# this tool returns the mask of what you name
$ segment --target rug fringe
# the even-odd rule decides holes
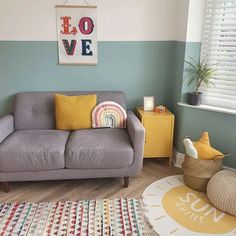
[[[142,220],[144,223],[144,230],[145,234],[143,235],[148,236],[160,236],[153,228],[153,227],[150,222],[149,220],[144,213],[145,211],[145,209],[142,201],[140,198],[139,203],[139,204]]]

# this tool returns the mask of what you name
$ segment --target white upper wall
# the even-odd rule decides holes
[[[99,9],[98,20],[99,27],[98,28],[98,35],[99,39],[103,41],[110,40],[116,40],[120,41],[125,40],[176,40],[176,30],[175,23],[178,13],[177,8],[179,0],[102,0],[100,1],[98,0],[98,5]]]
[[[191,42],[201,42],[202,30],[203,23],[204,19],[205,5],[205,0],[189,0],[188,18],[187,29],[186,41]]]
[[[186,41],[187,28],[188,16],[189,0],[180,0],[178,4],[178,13],[176,21],[176,39],[180,41]]]
[[[195,24],[199,27],[199,21],[197,24],[197,16],[188,22],[188,17],[189,1],[195,1],[195,7],[198,7],[198,2],[206,0],[87,0],[89,4],[98,6],[98,41],[163,41],[172,40],[185,41],[186,38],[192,41],[199,41],[199,37],[198,32],[190,33],[192,25]],[[62,5],[66,0],[0,0],[0,40],[38,41],[57,41],[56,30],[56,14],[55,5]],[[82,0],[67,0],[66,5],[86,5],[86,2]],[[194,8],[190,8],[191,13],[195,14]]]

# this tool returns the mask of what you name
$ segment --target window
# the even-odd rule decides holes
[[[214,85],[209,88],[201,88],[203,94],[202,103],[204,104],[227,108],[236,109],[236,0],[206,0],[206,8],[202,39],[201,54],[201,59],[205,58],[208,64],[213,66],[216,70],[216,72],[213,81]]]

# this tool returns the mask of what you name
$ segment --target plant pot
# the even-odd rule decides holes
[[[188,104],[196,106],[196,105],[200,105],[201,104],[201,100],[202,94],[201,92],[196,93],[194,92],[192,93],[188,93]]]

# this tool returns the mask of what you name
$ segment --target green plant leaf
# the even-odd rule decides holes
[[[190,57],[191,61],[186,61],[184,62],[190,66],[184,70],[189,74],[188,82],[188,86],[194,82],[195,80],[196,84],[196,91],[197,93],[199,89],[202,84],[207,87],[209,87],[214,84],[211,80],[215,78],[213,76],[215,72],[215,69],[210,65],[208,65],[205,59],[205,58],[198,62],[194,60],[194,59]]]

